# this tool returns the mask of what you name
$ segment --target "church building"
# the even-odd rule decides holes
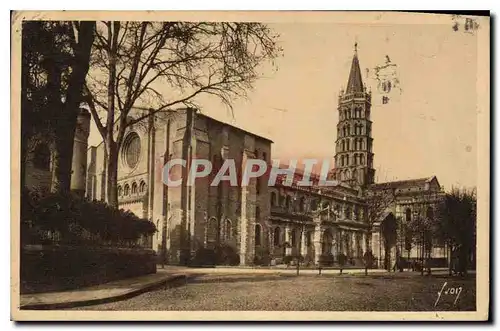
[[[152,237],[152,248],[170,264],[187,264],[200,249],[217,247],[221,244],[232,247],[239,257],[239,264],[249,266],[260,262],[263,255],[269,255],[271,264],[285,263],[288,256],[301,256],[307,264],[315,265],[330,258],[334,264],[339,253],[343,253],[351,265],[363,266],[363,256],[368,250],[372,252],[379,267],[392,263],[399,256],[416,259],[422,253],[405,240],[404,224],[415,217],[433,217],[433,211],[443,192],[436,177],[375,184],[375,177],[371,113],[371,94],[363,83],[358,55],[355,50],[345,92],[341,90],[337,106],[338,118],[334,160],[335,167],[329,172],[330,179],[338,180],[338,185],[329,187],[315,185],[307,187],[297,185],[295,178],[291,185],[279,179],[274,186],[268,186],[268,175],[252,179],[247,187],[232,186],[225,180],[217,186],[210,186],[211,178],[198,178],[193,186],[186,185],[188,168],[176,167],[183,184],[177,187],[167,187],[163,181],[163,167],[169,159],[184,159],[189,164],[194,158],[209,159],[216,168],[229,159],[234,160],[237,169],[242,171],[247,159],[261,159],[272,165],[272,141],[232,125],[217,120],[190,108],[175,112],[160,112],[129,128],[120,151],[118,170],[118,185],[119,207],[130,211],[155,223],[159,231]],[[90,199],[105,200],[105,155],[103,144],[87,147],[89,113],[82,112],[81,120],[86,122],[84,132],[75,136],[74,175],[74,189],[82,191]],[[380,219],[370,220],[370,197],[378,192],[389,193],[393,198],[381,214]],[[396,242],[386,251],[384,232],[390,221],[397,236]],[[39,164],[50,173],[50,164],[37,161],[41,156],[34,155],[36,175],[41,178]],[[431,256],[443,258],[446,250],[436,242]],[[30,186],[45,185],[28,173]]]

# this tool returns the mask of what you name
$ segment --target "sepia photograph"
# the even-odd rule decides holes
[[[490,301],[490,12],[463,13],[302,11],[235,12],[138,12],[20,11],[11,13],[11,137],[11,270],[11,319],[16,320],[391,320],[488,320]]]

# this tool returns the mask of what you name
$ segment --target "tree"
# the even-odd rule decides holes
[[[435,216],[434,209],[441,199],[441,191],[429,191],[421,194],[415,202],[413,217],[407,220],[406,227],[407,233],[411,234],[411,240],[418,248],[419,246],[421,269],[420,269],[422,276],[424,271],[424,265],[428,265],[427,269],[429,274],[431,273],[431,269],[429,263],[432,257],[432,250],[435,238],[438,239],[437,233],[438,221]]]
[[[24,181],[24,162],[29,151],[29,146],[32,138],[39,134],[43,140],[52,140],[54,147],[52,192],[68,192],[70,188],[73,142],[77,118],[80,108],[83,87],[89,66],[90,52],[94,36],[95,22],[89,21],[82,22],[46,21],[28,21],[23,23],[22,70],[22,150],[21,154],[22,164],[21,174]]]
[[[380,231],[383,236],[384,252],[384,264],[386,269],[389,270],[391,269],[390,260],[390,252],[397,242],[398,221],[391,212],[387,217],[382,221],[380,227]]]
[[[461,273],[466,273],[470,255],[475,255],[476,243],[476,189],[453,188],[451,192],[446,194],[438,206],[436,215],[438,220],[437,225],[437,236],[446,243],[449,249],[449,256],[452,257],[456,254],[458,258],[458,266]],[[452,270],[452,263],[450,263],[450,275]]]
[[[92,56],[92,72],[87,80],[87,96],[86,100],[104,142],[107,158],[107,200],[110,205],[117,206],[117,168],[118,156],[127,128],[161,112],[172,112],[179,106],[198,107],[199,96],[204,94],[214,96],[230,107],[233,97],[243,96],[258,77],[257,67],[265,61],[274,59],[281,51],[277,44],[276,35],[265,25],[258,23],[188,22],[118,22],[103,22],[98,26]]]
[[[375,223],[383,221],[383,217],[386,215],[387,211],[395,201],[395,190],[389,186],[382,186],[385,184],[379,184],[371,188],[367,191],[366,206],[366,214],[365,219],[368,226],[368,231],[366,247],[371,247],[371,235]]]

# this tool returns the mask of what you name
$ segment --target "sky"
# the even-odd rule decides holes
[[[436,176],[445,189],[457,186],[473,187],[477,185],[477,88],[477,35],[453,30],[451,18],[439,24],[386,24],[382,21],[363,24],[336,23],[323,21],[268,23],[278,35],[284,55],[276,60],[278,71],[273,71],[268,63],[258,68],[262,75],[246,98],[234,100],[232,113],[218,101],[208,97],[203,99],[201,111],[210,116],[273,140],[272,159],[333,158],[335,152],[336,126],[338,120],[337,101],[340,89],[346,86],[354,50],[354,42],[358,43],[358,56],[362,72],[368,69],[372,73],[375,66],[384,64],[386,55],[395,63],[402,90],[391,94],[389,104],[382,104],[374,80],[363,75],[364,82],[373,93],[372,112],[375,164],[377,182]],[[101,138],[93,124],[89,144],[98,144]]]

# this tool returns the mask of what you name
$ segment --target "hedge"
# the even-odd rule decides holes
[[[139,217],[129,211],[114,208],[101,201],[93,201],[71,194],[64,195],[52,193],[42,194],[24,188],[21,198],[21,241],[25,244],[44,243],[44,237],[49,243],[54,241],[74,244],[99,243],[118,246],[135,242],[141,237],[153,235],[157,230],[153,222]],[[50,238],[47,237],[47,232],[51,234]]]

